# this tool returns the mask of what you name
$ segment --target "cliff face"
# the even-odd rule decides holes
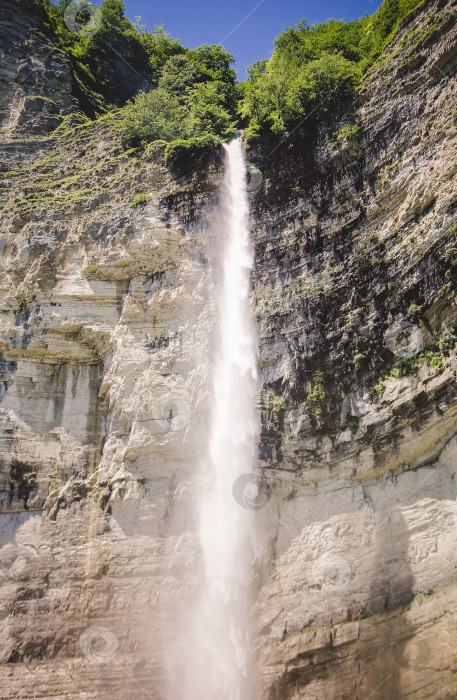
[[[261,366],[266,407],[260,450],[266,474],[274,486],[269,508],[279,519],[272,576],[260,593],[258,606],[265,698],[450,697],[455,691],[454,622],[456,546],[455,541],[456,360],[454,350],[438,359],[429,348],[456,325],[455,285],[456,189],[456,83],[455,4],[433,3],[409,16],[395,40],[364,82],[357,135],[344,139],[340,147],[320,145],[310,172],[293,155],[265,166],[266,196],[258,196],[254,205],[256,252],[255,298],[261,333]],[[424,353],[416,374],[402,376],[420,353]],[[285,398],[279,413],[271,410],[275,395]],[[283,181],[294,184],[288,192]]]
[[[211,306],[204,300],[208,295],[207,236],[187,235],[182,223],[167,203],[176,186],[162,164],[163,151],[153,146],[140,157],[123,149],[116,116],[91,123],[78,113],[65,116],[71,89],[70,79],[61,95],[52,92],[59,121],[44,124],[41,113],[27,112],[27,119],[15,121],[15,104],[24,104],[24,88],[19,77],[31,61],[26,44],[18,54],[11,45],[8,53],[10,81],[1,150],[3,167],[1,371],[2,405],[0,556],[2,621],[0,647],[2,696],[27,697],[31,692],[46,697],[132,697],[132,675],[147,688],[164,688],[164,662],[158,640],[173,630],[167,618],[174,615],[183,585],[178,572],[189,568],[197,544],[185,518],[202,428],[207,379],[205,349],[210,335]],[[183,194],[188,222],[204,191],[212,189],[210,174]],[[36,92],[55,77],[55,65],[36,60]],[[4,25],[20,34],[26,25],[20,13],[15,23],[5,9]],[[96,655],[106,647],[94,628],[102,627],[108,643],[106,659]],[[136,195],[147,193],[151,201],[140,207],[131,206]]]
[[[444,698],[456,692],[456,451],[455,262],[457,214],[456,35],[455,3],[432,2],[411,14],[384,55],[365,80],[353,127],[345,139],[323,129],[312,151],[299,156],[287,142],[272,155],[251,154],[265,179],[251,200],[255,259],[253,298],[259,328],[261,424],[258,458],[269,503],[258,512],[266,553],[256,606],[260,698]],[[3,697],[132,697],[165,698],[166,675],[174,672],[175,642],[182,615],[192,598],[199,562],[192,506],[201,441],[204,434],[212,321],[213,250],[217,247],[217,226],[212,217],[212,204],[220,174],[215,166],[177,183],[164,167],[162,146],[153,144],[141,154],[123,150],[117,114],[89,123],[72,97],[71,69],[31,3],[1,3],[2,103],[1,159],[2,189],[1,365],[0,670]],[[138,194],[148,194],[145,205],[131,206]]]
[[[2,58],[0,70],[1,99],[0,106],[0,123],[2,130],[2,140],[23,134],[28,142],[31,137],[47,133],[59,125],[63,115],[78,111],[78,104],[71,96],[71,71],[69,63],[55,38],[50,34],[45,25],[44,13],[33,0],[23,0],[19,3],[7,0],[3,0],[0,10],[0,47]],[[38,151],[36,143],[34,148],[24,146],[21,153],[16,154],[22,159],[29,153]],[[2,153],[3,168],[5,168],[4,154]]]

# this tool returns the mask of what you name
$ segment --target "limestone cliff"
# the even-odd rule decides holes
[[[354,698],[447,698],[456,694],[456,491],[457,427],[455,266],[457,222],[456,3],[435,1],[414,10],[365,80],[346,138],[336,136],[341,124],[323,124],[317,142],[302,155],[286,142],[272,154],[256,148],[248,155],[264,176],[251,198],[255,261],[252,298],[260,336],[260,404],[259,466],[268,503],[257,513],[267,553],[258,582],[256,610],[259,698],[284,700]],[[192,598],[199,564],[192,505],[201,437],[205,432],[217,231],[211,210],[220,177],[217,161],[177,181],[163,166],[163,146],[158,142],[142,151],[124,150],[118,112],[89,122],[75,99],[70,65],[32,2],[2,2],[0,7],[2,238],[1,314],[0,675],[3,698],[164,698],[180,616]]]
[[[255,198],[256,275],[254,292],[261,333],[261,364],[266,410],[260,451],[273,493],[269,506],[284,526],[278,527],[272,576],[259,595],[261,660],[266,698],[445,698],[456,692],[452,611],[455,597],[455,458],[456,408],[455,307],[456,163],[455,4],[430,3],[407,18],[396,40],[364,81],[361,107],[354,121],[360,129],[336,147],[322,141],[312,164],[304,170],[292,154],[264,169],[266,196]],[[433,344],[451,334],[449,354],[437,352]],[[421,357],[410,376],[407,367]]]

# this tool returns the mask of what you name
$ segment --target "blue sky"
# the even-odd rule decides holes
[[[202,44],[220,43],[236,56],[238,75],[242,81],[245,77],[245,69],[256,60],[268,58],[273,46],[274,38],[282,31],[306,17],[309,25],[317,21],[324,21],[332,17],[339,19],[350,20],[357,18],[367,13],[372,14],[381,3],[381,0],[345,0],[341,3],[334,0],[323,0],[311,2],[306,0],[219,0],[124,0],[127,17],[132,20],[138,15],[142,17],[142,24],[152,30],[155,25],[164,25],[167,32],[181,41],[182,45],[192,48]]]

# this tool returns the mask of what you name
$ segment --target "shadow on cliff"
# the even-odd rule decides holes
[[[415,629],[404,616],[403,611],[398,614],[398,608],[407,604],[412,600],[414,593],[414,578],[410,568],[408,552],[409,533],[400,507],[394,504],[391,508],[378,514],[374,535],[373,570],[372,580],[363,612],[363,617],[373,619],[361,624],[358,660],[360,670],[357,700],[364,700],[369,697],[378,700],[386,698],[390,700],[398,700],[402,697],[401,684],[402,671],[415,663],[414,659],[408,661],[406,648],[414,637]]]
[[[456,500],[457,492],[454,476],[447,469],[434,466],[417,484],[412,473],[408,474],[410,491],[403,491],[402,501],[387,502],[383,499],[376,504],[378,514],[374,534],[372,578],[363,613],[367,619],[360,624],[360,635],[358,647],[359,680],[357,687],[357,700],[385,700],[398,700],[404,697],[406,684],[411,692],[414,675],[420,673],[427,667],[432,651],[423,636],[424,628],[413,624],[408,613],[417,589],[415,579],[410,566],[412,555],[410,541],[413,531],[414,517],[408,527],[408,510],[424,498],[452,502]],[[418,543],[415,537],[414,551]]]
[[[420,492],[414,488],[409,495],[404,494],[402,506],[397,502],[378,504],[378,515],[375,527],[372,578],[363,613],[366,620],[361,623],[357,658],[359,669],[359,677],[356,696],[357,700],[385,700],[399,700],[405,696],[405,683],[410,689],[414,675],[426,668],[431,656],[431,650],[426,640],[418,634],[422,631],[408,619],[409,604],[415,599],[415,579],[410,566],[411,555],[410,538],[412,531],[405,518],[408,508],[424,497],[454,501],[456,497],[456,485],[453,478],[443,478],[443,474],[434,469],[419,486]],[[429,481],[431,475],[434,481]]]

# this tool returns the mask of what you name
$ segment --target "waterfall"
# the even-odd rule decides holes
[[[250,276],[253,260],[249,232],[249,205],[246,184],[246,169],[242,143],[237,138],[225,146],[226,170],[221,192],[216,241],[221,265],[220,279],[216,281],[217,295],[217,335],[212,374],[211,419],[208,438],[208,453],[204,468],[204,485],[198,498],[199,535],[204,571],[200,597],[191,618],[184,685],[179,696],[184,700],[253,700],[251,670],[253,657],[249,625],[255,544],[254,511],[242,506],[234,497],[233,487],[238,477],[252,472],[255,449],[256,422],[255,409],[257,343],[249,305]]]

